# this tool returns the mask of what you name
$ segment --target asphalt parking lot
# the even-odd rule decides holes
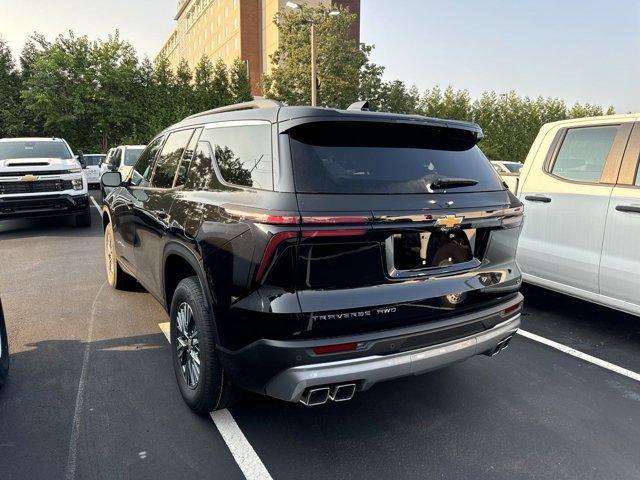
[[[9,381],[0,394],[0,475],[1,479],[78,478],[190,478],[241,479],[250,476],[234,448],[249,448],[248,457],[260,459],[254,474],[279,479],[369,478],[514,479],[640,479],[640,381],[518,335],[509,348],[495,358],[481,357],[427,375],[380,384],[346,403],[307,408],[249,394],[229,412],[248,443],[241,442],[209,417],[196,417],[182,402],[171,366],[169,346],[159,325],[167,321],[166,314],[147,292],[115,292],[105,284],[102,235],[98,211],[93,208],[94,224],[90,229],[77,229],[58,220],[0,222],[0,293],[5,311],[12,355]],[[640,372],[640,319],[529,286],[526,297],[522,329],[634,372]]]

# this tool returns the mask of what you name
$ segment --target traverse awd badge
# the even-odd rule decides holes
[[[30,175],[26,175],[21,178],[21,181],[28,182],[37,181],[39,177],[37,176],[32,175],[28,174]]]
[[[459,225],[464,221],[464,217],[458,217],[454,215],[447,215],[437,219],[435,223],[436,226],[440,226],[446,228],[452,228]]]

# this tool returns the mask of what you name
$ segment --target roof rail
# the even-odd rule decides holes
[[[228,112],[264,108],[275,108],[285,106],[282,102],[257,96],[251,101],[245,102],[221,107],[198,113],[185,118],[185,120],[199,117],[212,114]]]

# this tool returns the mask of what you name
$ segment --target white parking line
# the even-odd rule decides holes
[[[247,480],[273,480],[265,466],[241,430],[237,423],[231,414],[227,409],[224,409],[209,413],[212,419],[239,467]],[[169,342],[170,341],[169,322],[159,323],[159,327]]]
[[[227,409],[223,409],[209,413],[211,417],[232,454],[244,475],[247,480],[272,480],[271,476],[253,448],[248,441],[229,411]]]
[[[80,430],[80,417],[82,412],[84,400],[84,390],[85,388],[91,349],[91,344],[93,340],[93,333],[97,301],[106,283],[105,281],[98,290],[94,298],[91,310],[86,343],[85,341],[84,352],[80,378],[79,380],[71,432],[68,450],[68,457],[65,472],[65,480],[72,480],[75,478],[77,457],[77,449]]]
[[[90,198],[93,204],[98,211],[101,212],[102,210],[101,208],[93,196],[89,195]]]
[[[575,357],[627,377],[640,382],[640,374],[625,368],[619,366],[582,352],[575,349],[524,330],[519,329],[517,333],[522,336],[551,347]]]
[[[169,331],[170,326],[169,322],[159,323],[159,328],[160,328],[162,332],[165,336],[168,342],[170,342],[170,329]]]

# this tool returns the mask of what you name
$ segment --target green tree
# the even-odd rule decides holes
[[[234,100],[232,95],[228,68],[224,61],[220,58],[215,62],[211,84],[211,92],[212,104],[204,109],[210,109],[228,105],[233,103]]]
[[[610,115],[614,113],[612,106],[608,107],[606,114],[603,107],[587,103],[583,104],[576,103],[568,112],[568,117],[573,118],[590,117],[606,115]]]
[[[156,61],[154,65],[151,97],[152,111],[155,118],[151,120],[152,131],[159,131],[178,120],[177,109],[177,102],[175,96],[176,87],[175,89],[176,80],[169,61],[164,57],[159,57]]]
[[[158,125],[154,118],[156,107],[156,98],[154,86],[154,68],[153,64],[146,56],[139,64],[131,90],[129,94],[130,104],[130,108],[136,119],[131,131],[126,133],[119,141],[111,142],[110,147],[118,143],[129,144],[146,144],[158,131]]]
[[[0,38],[0,137],[14,135],[18,134],[21,129],[21,101],[20,97],[21,85],[21,78],[14,61],[9,47],[5,41]]]
[[[194,113],[195,109],[195,100],[194,89],[192,85],[193,77],[188,62],[183,59],[179,63],[176,71],[175,78],[176,116],[182,118]]]
[[[378,100],[378,111],[401,113],[406,114],[416,114],[419,100],[419,94],[416,87],[412,87],[411,89],[407,89],[406,85],[400,80],[382,83],[381,91]]]
[[[379,110],[380,106],[380,99],[383,88],[383,82],[382,78],[384,71],[384,67],[378,65],[368,61],[360,70],[359,75],[359,83],[358,100],[369,100],[371,110]],[[373,47],[361,44],[361,49],[368,59]]]
[[[272,67],[271,73],[263,77],[263,91],[267,97],[281,100],[291,105],[310,104],[311,85],[310,25],[314,22],[316,30],[318,93],[318,104],[335,107],[344,108],[359,98],[362,90],[372,94],[381,87],[371,78],[371,74],[380,74],[380,70],[369,64],[369,55],[372,47],[357,44],[350,35],[350,27],[357,17],[346,9],[340,7],[340,15],[329,17],[327,7],[323,6],[312,7],[306,6],[297,10],[281,11],[274,20],[279,30],[280,40],[279,47],[271,57]],[[365,79],[367,84],[361,90],[361,83]]]
[[[117,30],[114,35],[109,37],[104,41],[98,41],[93,44],[89,54],[90,63],[93,74],[92,84],[93,90],[90,95],[91,100],[92,130],[98,137],[97,141],[102,151],[106,151],[113,142],[122,138],[134,131],[139,120],[138,112],[131,108],[131,92],[136,82],[139,65],[135,50],[129,43],[122,41]]]
[[[232,98],[234,103],[239,103],[249,101],[253,99],[251,91],[251,84],[247,69],[247,64],[239,58],[234,61],[230,71],[230,89]]]
[[[213,78],[213,65],[207,56],[202,56],[194,71],[194,91],[195,111],[203,111],[212,108],[211,106],[214,102],[211,86]]]
[[[27,111],[41,121],[41,131],[45,134],[65,137],[75,148],[82,148],[92,143],[95,138],[92,126],[95,119],[92,106],[96,87],[95,71],[92,67],[90,59],[91,44],[85,36],[77,38],[70,32],[68,37],[60,36],[45,50],[39,53],[31,66],[32,70],[25,82],[25,88],[22,93]]]

